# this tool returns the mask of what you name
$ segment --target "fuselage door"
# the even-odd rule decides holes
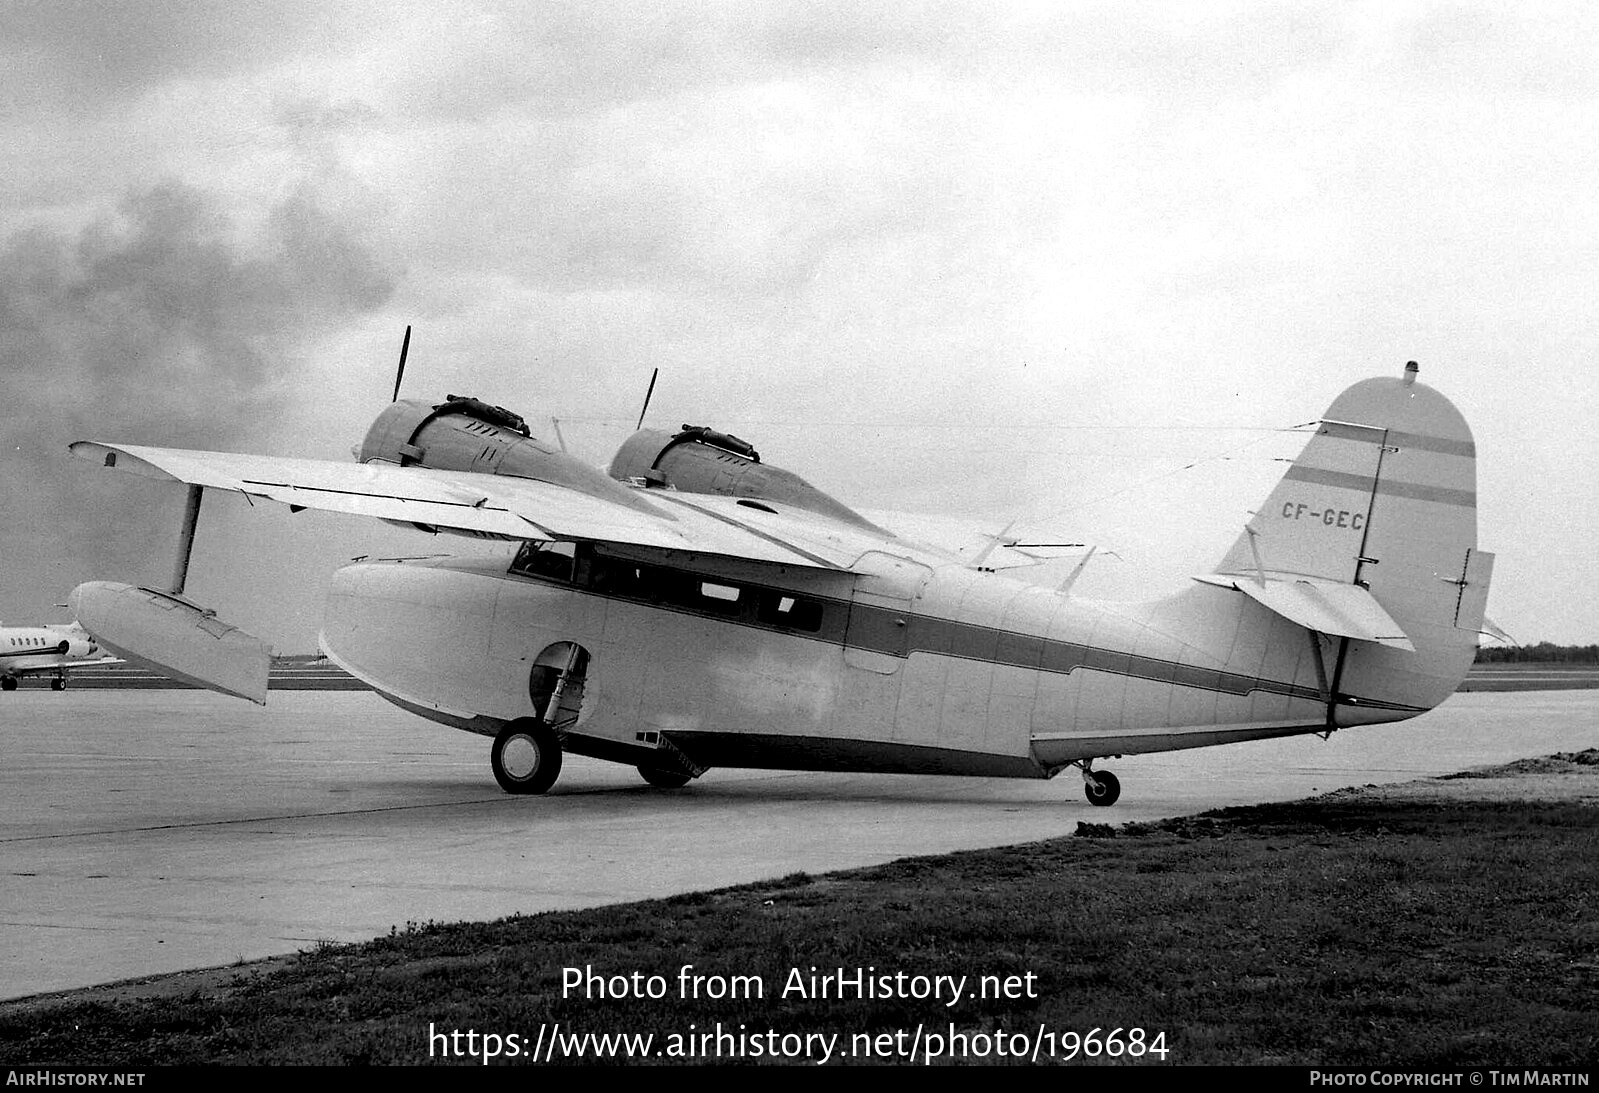
[[[881,674],[893,674],[901,668],[908,651],[909,620],[915,602],[932,573],[930,567],[907,559],[874,551],[863,555],[857,564],[844,652],[845,664]]]

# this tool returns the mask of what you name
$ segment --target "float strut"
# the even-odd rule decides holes
[[[182,594],[186,580],[203,492],[203,487],[199,485],[189,485],[187,491],[185,509],[180,529],[178,545],[178,555],[174,570],[171,594],[177,596]]]

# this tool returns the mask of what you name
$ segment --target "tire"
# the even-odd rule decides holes
[[[1084,783],[1085,795],[1090,803],[1096,806],[1105,807],[1112,805],[1118,800],[1120,792],[1119,780],[1111,772],[1105,771],[1093,772],[1092,780]]]
[[[8,676],[0,679],[0,690],[9,691],[15,691],[18,686],[16,678]]]
[[[61,678],[55,678],[51,680],[50,686],[52,690],[59,691],[63,691],[66,685],[65,680]]]
[[[560,774],[562,763],[562,751],[560,742],[554,731],[541,721],[530,718],[519,718],[506,725],[495,738],[491,751],[491,765],[496,781],[508,794],[543,794],[552,787]]]
[[[680,772],[648,767],[641,765],[636,768],[640,774],[649,785],[659,788],[668,789],[682,788],[691,780],[693,776]]]

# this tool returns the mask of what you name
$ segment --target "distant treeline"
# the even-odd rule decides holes
[[[1541,642],[1533,645],[1517,646],[1484,646],[1477,650],[1476,663],[1508,663],[1543,662],[1589,664],[1599,663],[1599,645],[1573,646],[1556,645],[1548,642]]]

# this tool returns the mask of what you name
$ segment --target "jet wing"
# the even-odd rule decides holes
[[[801,509],[779,511],[772,506],[733,498],[650,490],[635,490],[633,506],[564,486],[525,478],[373,463],[364,464],[78,441],[70,446],[74,455],[110,468],[275,501],[297,508],[315,508],[488,537],[569,541],[596,541],[724,556],[760,562],[832,570],[849,568],[865,551],[881,547],[883,537]]]
[[[99,657],[87,659],[61,655],[58,663],[34,667],[27,667],[14,670],[12,674],[19,676],[38,674],[52,674],[63,668],[76,669],[86,667],[108,666],[124,663],[122,659],[112,656]]]

